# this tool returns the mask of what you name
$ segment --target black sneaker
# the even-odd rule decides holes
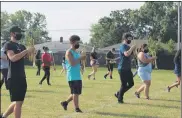
[[[113,79],[111,75],[110,78],[111,79]]]
[[[107,77],[107,73],[105,76],[104,74],[104,79],[108,78]]]
[[[91,75],[88,75],[88,79],[90,80]]]
[[[64,110],[67,110],[67,105],[69,104],[65,101],[63,102],[61,102],[61,106],[62,106]]]
[[[0,118],[4,118],[2,113],[1,115],[0,113]]]
[[[138,98],[140,98],[140,94],[136,92],[135,91],[135,96]]]
[[[84,113],[78,108],[76,108],[75,111],[80,113]]]
[[[123,104],[125,102],[122,100],[117,102],[120,104]]]
[[[167,90],[169,93],[170,91],[170,89],[168,85]]]
[[[50,85],[52,84],[48,83],[49,86],[52,86]]]

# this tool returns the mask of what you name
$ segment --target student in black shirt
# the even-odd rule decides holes
[[[10,98],[12,103],[11,104],[4,114],[1,115],[0,118],[6,118],[11,114],[14,112],[15,118],[21,118],[21,110],[22,106],[25,96],[27,88],[26,78],[24,64],[24,58],[26,55],[31,53],[34,52],[35,48],[31,47],[27,49],[26,49],[24,45],[18,44],[18,39],[19,41],[22,37],[22,33],[23,31],[17,26],[15,26],[10,29],[10,34],[11,40],[5,44],[5,54],[7,55],[9,63],[7,80],[9,92],[10,92]]]
[[[112,79],[112,74],[115,61],[114,58],[115,58],[114,51],[115,53],[115,48],[111,48],[113,49],[107,53],[106,56],[106,62],[108,70],[107,74],[104,75],[105,80],[109,74],[110,75],[110,79]]]
[[[36,75],[39,76],[40,76],[41,62],[41,50],[38,50],[36,56],[36,62],[35,62],[38,70],[37,71]]]

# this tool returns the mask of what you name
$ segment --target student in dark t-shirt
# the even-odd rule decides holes
[[[35,63],[37,67],[37,71],[36,75],[39,76],[40,76],[41,62],[41,50],[38,50],[36,56],[36,58]]]
[[[7,80],[9,92],[10,92],[11,104],[4,114],[1,115],[0,118],[6,118],[15,111],[15,118],[20,118],[21,116],[21,110],[22,106],[25,96],[27,88],[26,78],[24,64],[24,58],[26,55],[31,53],[34,52],[35,48],[31,47],[27,49],[26,49],[24,45],[19,44],[16,42],[22,38],[22,33],[23,31],[17,26],[15,26],[11,28],[10,31],[11,40],[5,44],[5,54],[7,55],[9,63]]]
[[[112,79],[112,74],[115,61],[114,58],[115,58],[114,51],[115,53],[115,48],[111,48],[113,49],[107,53],[106,56],[106,62],[108,70],[108,71],[104,76],[105,80],[109,74],[110,75],[110,79]]]
[[[119,91],[115,94],[115,97],[119,98],[118,99],[118,103],[123,103],[123,97],[125,92],[127,91],[134,85],[133,76],[131,69],[131,55],[135,49],[136,47],[136,45],[131,46],[131,49],[129,45],[130,44],[132,39],[133,39],[133,36],[131,34],[127,33],[126,32],[123,36],[123,41],[120,47],[119,56],[120,54],[120,61],[118,65],[118,70],[120,77],[121,83],[121,87]]]

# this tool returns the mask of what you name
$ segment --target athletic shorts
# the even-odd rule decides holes
[[[26,81],[27,80],[23,79],[23,82],[14,83],[10,80],[13,78],[9,78],[8,81],[8,85],[10,96],[10,98],[11,102],[18,101],[24,101],[25,95],[26,95],[27,87]]]
[[[107,65],[108,71],[113,71],[113,68],[114,64],[112,64],[108,63]]]
[[[69,81],[69,85],[71,92],[71,94],[76,94],[80,95],[82,92],[82,80],[76,80],[74,81]]]

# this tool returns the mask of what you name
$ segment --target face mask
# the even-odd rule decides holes
[[[144,53],[148,53],[149,51],[149,49],[144,49]]]
[[[127,44],[130,44],[131,42],[131,40],[127,40]]]
[[[77,49],[79,48],[79,43],[78,43],[74,45],[74,48]]]
[[[15,36],[16,40],[20,40],[21,39],[23,35],[21,34],[16,34]]]

